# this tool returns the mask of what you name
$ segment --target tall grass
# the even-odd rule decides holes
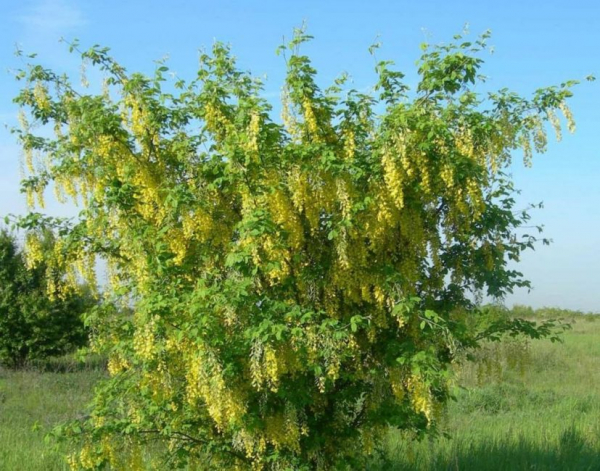
[[[600,317],[567,312],[558,315],[572,323],[572,329],[564,333],[564,343],[552,343],[548,341],[536,341],[524,344],[517,342],[490,345],[482,354],[493,357],[492,367],[486,369],[485,364],[467,364],[458,374],[459,383],[467,388],[457,391],[457,400],[449,406],[445,427],[451,437],[416,442],[398,432],[391,432],[386,445],[386,457],[373,465],[372,470],[557,470],[600,470]],[[558,316],[556,310],[545,317]]]
[[[95,382],[105,374],[101,363],[96,362],[80,364],[70,359],[60,359],[29,366],[23,370],[13,371],[0,369],[0,471],[51,471],[68,469],[64,456],[66,450],[43,438],[56,424],[78,417],[85,409],[85,404],[91,399]]]

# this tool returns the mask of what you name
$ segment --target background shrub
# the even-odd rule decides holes
[[[31,269],[27,269],[23,254],[19,249],[14,235],[2,230],[0,234],[0,363],[10,367],[18,367],[31,360],[64,354],[86,344],[87,334],[82,318],[82,313],[93,304],[93,297],[83,284],[79,290],[64,293],[61,297],[51,298],[47,292],[48,276],[57,276],[48,272],[47,267],[42,263]],[[48,235],[45,239],[45,244],[51,244],[52,240]]]

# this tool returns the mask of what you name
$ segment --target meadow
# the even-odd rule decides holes
[[[397,434],[391,433],[387,444],[389,461],[374,469],[415,470],[600,470],[600,316],[576,316],[568,318],[572,328],[563,334],[564,343],[552,343],[546,340],[528,342],[516,341],[489,345],[481,355],[487,362],[467,365],[459,374],[459,383],[464,389],[457,390],[456,399],[448,408],[446,429],[452,438],[441,438],[414,443]]]
[[[467,364],[457,375],[456,401],[451,403],[444,419],[449,438],[441,437],[416,442],[396,432],[390,432],[387,442],[385,459],[373,460],[372,471],[401,470],[600,470],[600,316],[559,314],[573,326],[563,334],[564,343],[552,343],[547,340],[525,342],[513,340],[500,344],[490,344],[476,354],[480,361]],[[63,457],[64,449],[43,437],[55,424],[85,413],[85,403],[91,399],[94,383],[105,374],[102,362],[79,363],[67,358],[31,366],[21,371],[0,370],[0,471],[51,471],[68,469]]]

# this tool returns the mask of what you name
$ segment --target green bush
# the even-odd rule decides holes
[[[48,189],[54,190],[59,202],[70,198],[84,207],[75,223],[32,213],[17,220],[19,227],[54,230],[62,250],[38,257],[38,238],[29,237],[27,258],[76,273],[93,283],[96,256],[106,261],[108,280],[102,305],[90,317],[93,352],[106,356],[110,377],[98,386],[90,418],[57,431],[82,447],[69,458],[73,469],[144,469],[142,452],[154,439],[167,442],[169,468],[303,470],[363,469],[370,453],[377,451],[390,428],[435,434],[450,392],[451,368],[464,351],[507,336],[539,338],[553,336],[553,324],[501,317],[471,329],[468,315],[477,308],[470,299],[479,292],[495,299],[529,283],[507,265],[538,240],[519,231],[529,220],[528,211],[514,211],[515,190],[508,174],[512,150],[522,148],[527,165],[534,150],[545,151],[546,120],[558,126],[556,112],[563,112],[570,130],[575,129],[566,102],[573,82],[538,90],[529,101],[503,89],[485,96],[477,92],[487,33],[476,41],[424,47],[418,65],[419,83],[412,93],[389,61],[376,62],[377,81],[372,95],[348,89],[343,77],[324,90],[317,85],[316,71],[299,47],[310,38],[302,29],[279,51],[287,57],[281,123],[277,122],[256,78],[238,69],[228,48],[216,42],[211,54],[202,54],[196,78],[166,83],[168,68],[161,63],[153,77],[129,72],[111,58],[106,48],[94,47],[81,56],[105,75],[105,94],[96,95],[72,85],[68,77],[32,63],[16,74],[24,86],[14,101],[23,107],[22,127],[14,130],[23,148],[28,173],[21,185],[32,210]],[[52,138],[32,133],[41,125],[55,126]],[[113,306],[132,306],[133,314],[126,319]],[[55,292],[71,288],[69,275]]]
[[[48,276],[59,276],[59,274],[49,274],[46,266],[42,263],[32,269],[27,269],[23,253],[19,249],[14,236],[6,231],[1,229],[0,234],[0,363],[10,367],[19,367],[31,360],[64,354],[86,344],[87,335],[81,315],[92,304],[93,298],[82,285],[78,291],[73,291],[55,299],[48,298],[47,290]],[[52,244],[51,238],[46,237],[45,244]]]

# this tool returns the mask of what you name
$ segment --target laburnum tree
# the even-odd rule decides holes
[[[228,47],[217,42],[209,54],[201,54],[198,74],[190,81],[168,78],[166,65],[160,62],[152,76],[128,72],[100,46],[82,52],[83,60],[104,73],[104,92],[92,93],[40,65],[29,65],[17,75],[25,84],[16,101],[24,108],[19,136],[29,172],[22,184],[32,206],[51,187],[59,201],[71,200],[81,206],[74,222],[31,213],[18,223],[27,228],[31,264],[41,261],[70,274],[51,288],[58,294],[80,276],[95,284],[95,260],[104,259],[108,281],[102,288],[104,303],[88,314],[92,350],[107,356],[110,376],[98,386],[89,418],[61,430],[81,445],[70,457],[72,468],[145,469],[145,444],[160,442],[169,468],[186,465],[200,469],[361,469],[391,427],[420,434],[437,432],[440,413],[451,394],[451,368],[464,351],[504,332],[534,336],[551,335],[547,325],[505,321],[478,330],[470,327],[478,293],[497,298],[529,283],[508,264],[537,241],[520,229],[529,218],[528,211],[516,211],[513,184],[507,172],[513,150],[522,149],[527,166],[534,151],[545,151],[548,122],[560,137],[559,111],[572,131],[574,125],[566,101],[575,82],[537,90],[529,99],[505,89],[492,93],[477,92],[487,33],[472,42],[460,36],[448,45],[424,46],[418,65],[419,84],[411,90],[390,61],[376,61],[377,82],[370,93],[352,90],[342,77],[326,90],[319,87],[310,61],[299,48],[310,37],[300,30],[282,51],[288,70],[283,88],[281,121],[271,115],[272,105],[262,97],[262,83],[237,67]],[[52,229],[58,239],[51,254],[36,250],[38,232]],[[55,130],[52,138],[37,129],[34,122]]]

